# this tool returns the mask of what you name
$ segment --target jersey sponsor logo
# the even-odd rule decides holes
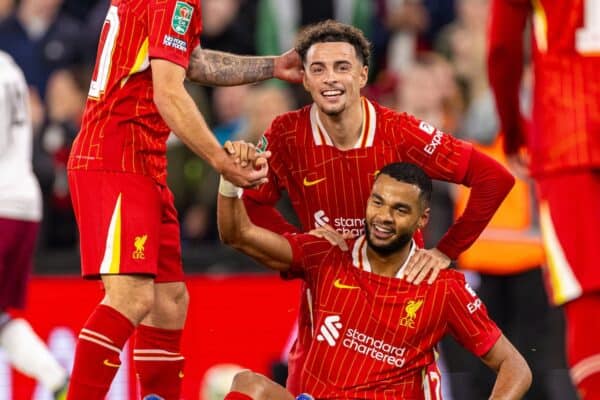
[[[184,35],[188,30],[192,15],[194,10],[192,6],[182,1],[177,1],[175,7],[174,12],[172,17],[171,26],[174,31],[180,35]]]
[[[145,259],[145,244],[147,240],[147,235],[141,235],[143,236],[139,236],[135,237],[134,242],[135,250],[132,255],[132,258],[138,260]]]
[[[341,278],[340,280],[339,278],[334,281],[334,287],[340,289],[357,289],[361,288],[359,286],[355,286],[347,285],[341,282]]]
[[[119,368],[120,366],[120,364],[116,364],[111,362],[107,359],[106,358],[103,362],[103,365],[113,368]]]
[[[443,133],[438,131],[433,137],[430,143],[425,146],[424,150],[427,154],[432,155],[440,144],[441,144],[443,136]]]
[[[468,283],[465,283],[465,287],[466,291],[475,299],[471,302],[467,303],[467,309],[471,315],[472,314],[474,313],[479,309],[480,309],[483,303],[482,302],[478,297],[475,291],[471,287]]]
[[[348,218],[340,217],[334,218],[332,224],[330,218],[326,214],[324,210],[319,210],[313,214],[315,220],[314,224],[315,228],[320,228],[327,224],[331,224],[334,229],[342,235],[349,234],[353,237],[361,236],[364,232],[364,219],[360,218]]]
[[[187,51],[187,42],[169,35],[165,35],[163,39],[163,45],[185,52]]]
[[[399,322],[401,326],[404,326],[410,328],[414,328],[415,320],[417,316],[417,312],[423,304],[424,300],[422,298],[417,300],[409,300],[405,308],[405,316],[401,318]]]
[[[374,337],[368,335],[355,329],[348,329],[345,333],[342,345],[347,348],[371,358],[377,361],[400,368],[404,366],[406,360],[405,355],[406,351],[406,347],[397,347]]]
[[[320,328],[320,332],[317,336],[317,340],[321,342],[326,341],[329,346],[335,346],[337,340],[340,336],[340,329],[342,328],[342,324],[340,321],[340,315],[331,315],[326,317],[325,317],[324,321]]]
[[[421,121],[419,127],[419,129],[428,134],[431,135],[434,133],[435,129],[433,126],[428,123],[424,121]]]
[[[304,177],[303,184],[304,186],[308,187],[316,185],[321,182],[325,181],[326,179],[325,177],[310,181],[307,177]]]

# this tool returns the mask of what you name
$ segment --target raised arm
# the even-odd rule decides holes
[[[522,398],[530,387],[532,379],[532,375],[530,369],[522,356],[507,339],[503,334],[494,345],[481,359],[486,365],[497,373],[496,381],[489,399],[494,400],[502,399],[503,400],[517,400]]]
[[[233,86],[261,81],[272,78],[276,78],[294,83],[300,83],[302,78],[300,57],[293,49],[279,56],[245,56],[205,49],[199,46],[194,49],[187,72],[187,78],[191,81],[199,84],[213,86]]]
[[[239,197],[238,189],[222,178],[219,190],[217,209],[217,219],[220,236],[222,241],[270,268],[281,271],[288,271],[293,259],[293,253],[289,242],[282,236],[252,223],[247,215],[244,203]]]

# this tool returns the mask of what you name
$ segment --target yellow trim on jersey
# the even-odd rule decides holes
[[[149,43],[149,39],[146,37],[142,43],[138,52],[135,60],[133,65],[127,75],[121,82],[121,88],[125,85],[129,77],[130,76],[147,68],[149,64],[148,51]]]
[[[106,245],[103,259],[102,260],[100,268],[100,274],[116,274],[120,272],[121,236],[121,194],[119,194],[115,206],[111,219],[106,239]]]
[[[532,0],[533,12],[533,19],[532,17],[534,35],[538,48],[540,52],[547,52],[548,47],[547,26],[547,18],[545,10],[540,0]]]
[[[549,274],[552,290],[552,300],[555,305],[561,305],[580,296],[582,292],[582,288],[576,278],[560,244],[553,225],[550,209],[548,203],[544,201],[540,205],[540,226],[545,247]]]

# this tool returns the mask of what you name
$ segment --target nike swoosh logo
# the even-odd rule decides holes
[[[119,368],[120,366],[120,364],[116,364],[112,363],[107,359],[105,359],[103,363],[106,366],[114,368]]]
[[[323,178],[317,179],[313,181],[310,181],[305,177],[303,181],[304,186],[310,187],[308,186],[313,186],[327,179],[325,177]]]
[[[361,287],[348,285],[342,283],[340,279],[336,279],[334,282],[334,287],[338,288],[339,289],[358,289]]]

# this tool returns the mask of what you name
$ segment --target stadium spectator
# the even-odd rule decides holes
[[[600,399],[600,343],[594,334],[600,331],[600,275],[597,264],[600,254],[599,208],[597,203],[600,194],[600,87],[597,82],[600,69],[600,36],[597,31],[600,18],[600,3],[594,0],[547,1],[493,0],[492,4],[488,62],[490,82],[493,88],[504,135],[504,150],[514,171],[521,176],[531,175],[536,181],[539,195],[540,223],[548,261],[547,280],[550,300],[556,305],[563,306],[566,318],[567,356],[571,377],[582,399]],[[534,88],[532,123],[529,133],[520,113],[518,97],[523,67],[523,33],[530,17],[532,21]]]
[[[481,358],[485,364],[498,374],[489,399],[521,399],[531,382],[531,374],[524,359],[489,318],[484,305],[459,272],[445,270],[432,285],[412,285],[404,280],[406,266],[416,253],[413,234],[427,224],[429,218],[432,181],[419,167],[409,163],[394,163],[384,166],[376,177],[366,205],[365,234],[347,242],[348,251],[312,235],[280,235],[252,224],[239,197],[241,189],[222,179],[218,199],[218,221],[220,234],[224,242],[264,263],[268,267],[304,280],[312,301],[310,311],[313,335],[308,344],[309,350],[298,385],[289,391],[295,395],[305,392],[317,398],[440,398],[440,377],[435,364],[435,345],[445,334],[451,334],[466,348]],[[224,398],[229,400],[293,399],[291,394],[284,395],[282,387],[266,381],[264,377],[243,373],[234,381],[233,392]],[[351,367],[352,372],[340,367],[340,363]],[[239,380],[246,380],[246,385],[237,385]]]
[[[79,21],[65,14],[60,11],[63,0],[21,0],[10,16],[0,23],[0,49],[10,54],[24,71],[28,84],[34,87],[41,96],[45,95],[47,81],[54,70],[81,63],[84,58],[86,42],[78,37],[82,27]]]
[[[0,51],[0,238],[0,319],[0,347],[5,352],[10,363],[19,371],[39,381],[55,395],[55,399],[64,399],[68,375],[64,368],[56,361],[44,343],[36,334],[28,322],[21,318],[13,318],[6,312],[10,309],[24,309],[26,295],[42,212],[42,201],[39,185],[33,173],[32,162],[32,146],[33,136],[27,86],[24,76],[21,70],[7,53]]]
[[[328,225],[333,229],[356,237],[364,232],[364,206],[375,174],[384,164],[395,161],[410,161],[424,168],[433,178],[473,186],[469,204],[463,215],[437,244],[436,248],[420,249],[408,267],[408,280],[417,283],[424,279],[430,267],[444,268],[474,241],[493,215],[515,180],[504,168],[466,143],[458,140],[425,122],[403,113],[398,113],[360,96],[360,89],[367,83],[369,44],[362,32],[348,25],[328,20],[309,27],[299,36],[296,48],[302,57],[304,69],[304,86],[313,99],[314,104],[276,118],[259,143],[258,148],[271,150],[269,182],[254,190],[246,190],[243,197],[250,216],[254,223],[280,233],[298,231],[273,208],[282,191],[286,189],[304,231]],[[305,291],[303,289],[298,338],[289,359],[290,374],[287,386],[294,392],[312,334]],[[344,187],[339,179],[342,172],[344,179]],[[428,278],[433,281],[436,272]]]
[[[290,52],[281,57],[246,58],[215,52],[207,52],[198,47],[201,28],[199,1],[188,3],[179,1],[151,2],[137,0],[124,3],[114,0],[109,8],[99,44],[97,59],[80,130],[71,150],[68,165],[68,180],[80,234],[82,274],[88,278],[101,278],[105,289],[104,299],[93,311],[79,334],[68,398],[72,400],[98,400],[104,398],[120,365],[120,353],[125,342],[137,330],[133,359],[143,398],[179,399],[184,358],[180,352],[180,341],[188,306],[188,295],[183,279],[177,215],[173,205],[172,194],[166,186],[166,140],[171,131],[214,168],[243,186],[255,185],[265,180],[265,170],[242,170],[234,154],[227,154],[213,136],[183,84],[187,72],[196,82],[216,84],[240,84],[274,77],[300,78],[298,55]]]

